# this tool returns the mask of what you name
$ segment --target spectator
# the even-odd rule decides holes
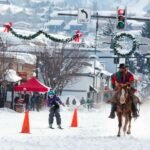
[[[70,101],[69,96],[66,101],[66,104],[68,108],[70,104]]]
[[[76,102],[75,97],[72,101],[72,104],[75,105],[76,105]]]

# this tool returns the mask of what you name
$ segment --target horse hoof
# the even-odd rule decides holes
[[[131,134],[131,132],[127,132],[127,134]]]
[[[120,135],[117,135],[117,137],[120,137]]]

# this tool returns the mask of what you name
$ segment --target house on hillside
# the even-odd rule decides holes
[[[49,22],[45,23],[45,27],[48,28],[49,32],[55,33],[63,31],[63,29],[65,25],[65,24],[64,20],[50,20]]]
[[[74,31],[81,30],[83,33],[83,31],[87,31],[86,30],[87,25],[85,24],[80,24],[76,21],[78,20],[71,20],[64,28],[65,31],[69,33],[73,34],[76,32]]]

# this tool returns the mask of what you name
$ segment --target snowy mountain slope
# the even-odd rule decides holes
[[[12,5],[2,5],[1,9],[0,18],[1,16],[0,26],[1,26],[6,22],[12,21],[13,22],[24,21],[28,23],[34,25],[32,26],[38,28],[44,25],[42,24],[50,20],[52,15],[50,14],[54,13],[54,10],[71,10],[78,11],[78,8],[85,8],[85,7],[95,11],[112,11],[116,12],[117,5],[118,6],[127,6],[127,10],[128,14],[134,14],[132,15],[142,16],[146,13],[142,11],[148,10],[150,2],[149,0],[114,0],[107,0],[103,1],[95,0],[76,0],[76,2],[73,0],[68,1],[64,0],[10,0],[11,4]],[[105,15],[108,12],[104,12]]]
[[[126,6],[130,9],[128,10],[135,10],[137,12],[141,12],[139,11],[143,10],[149,5],[150,1],[148,0],[117,0],[107,0],[103,1],[95,0],[76,0],[76,2],[73,1],[75,0],[68,0],[70,1],[62,0],[29,0],[31,1],[27,0],[11,0],[12,3],[16,5],[29,5],[31,3],[49,3],[52,5],[59,6],[61,7],[62,4],[64,4],[64,6],[68,6],[80,8],[81,7],[88,7],[92,9],[92,8],[96,7],[102,10],[108,10],[116,8],[118,6]]]

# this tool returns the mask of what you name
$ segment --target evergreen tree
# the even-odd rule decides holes
[[[142,29],[142,36],[145,37],[150,38],[150,21],[146,21]],[[147,14],[150,15],[150,11],[149,9]]]
[[[115,26],[115,24],[111,21],[113,20],[109,20],[104,29],[103,30],[103,35],[109,36],[113,35],[114,30]]]
[[[150,21],[149,21],[145,22],[145,23],[142,29],[142,36],[145,37],[150,38]]]

